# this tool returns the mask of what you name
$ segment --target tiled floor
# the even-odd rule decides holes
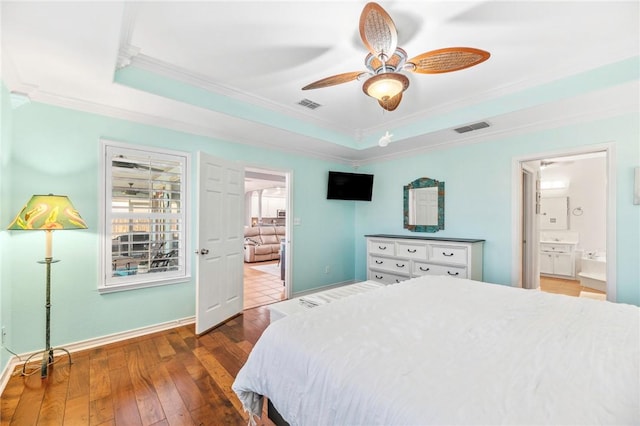
[[[606,297],[605,293],[597,290],[580,286],[580,281],[552,277],[540,276],[540,289],[546,292],[559,294],[563,294],[571,296],[580,297],[582,291],[583,292],[582,297],[602,298]]]
[[[284,292],[285,288],[279,276],[275,276],[252,268],[251,266],[273,264],[277,264],[277,261],[268,261],[270,262],[244,263],[244,309],[246,309],[273,303],[283,300],[285,296]]]

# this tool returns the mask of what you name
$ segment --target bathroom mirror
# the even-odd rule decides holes
[[[568,222],[569,202],[568,197],[541,197],[540,204],[539,226],[541,230],[565,230],[569,229]]]
[[[436,232],[444,229],[444,182],[440,182],[429,178],[424,177],[415,180],[404,187],[404,228],[414,232]]]

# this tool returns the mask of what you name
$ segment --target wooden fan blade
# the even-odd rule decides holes
[[[359,71],[357,72],[352,72],[344,73],[328,77],[309,84],[301,89],[303,90],[308,90],[322,88],[340,84],[352,81],[358,78],[364,72]]]
[[[397,30],[393,21],[386,11],[377,3],[371,2],[366,4],[361,14],[359,26],[360,34],[364,44],[369,51],[376,56],[385,55],[385,61],[391,56],[396,49],[397,45]]]
[[[381,107],[386,110],[389,111],[394,111],[399,105],[402,99],[402,92],[386,100],[380,100],[378,101]]]
[[[464,47],[453,47],[430,51],[419,55],[409,60],[406,64],[412,64],[414,68],[408,70],[416,73],[433,74],[451,72],[460,70],[477,65],[489,59],[490,53],[479,49]]]

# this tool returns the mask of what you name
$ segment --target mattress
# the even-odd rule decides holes
[[[348,297],[289,316],[270,325],[256,344],[232,386],[248,413],[260,415],[263,395],[267,396],[282,416],[292,425],[374,425],[485,424],[640,424],[640,309],[634,306],[551,294],[442,276],[425,276]]]

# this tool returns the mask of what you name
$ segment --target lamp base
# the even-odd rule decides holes
[[[39,370],[34,368],[32,371],[27,371],[27,367],[31,359],[41,354],[42,354],[42,360],[40,370],[42,380],[43,379],[48,377],[49,366],[53,365],[56,361],[54,357],[54,351],[61,351],[65,352],[68,358],[69,367],[72,363],[70,352],[63,348],[50,348],[33,354],[28,357],[23,365],[22,374],[24,376],[29,376],[33,374]]]

